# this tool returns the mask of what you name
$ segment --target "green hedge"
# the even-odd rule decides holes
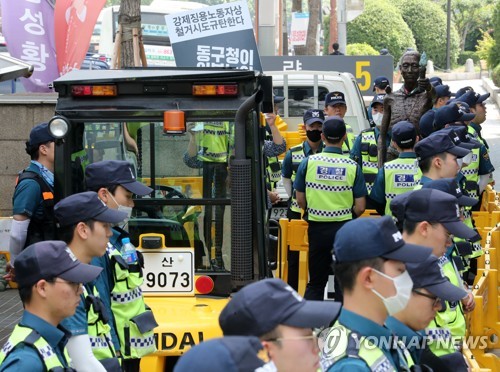
[[[363,43],[367,43],[373,47],[377,52],[384,48],[388,49],[390,54],[394,56],[396,62],[405,50],[409,47],[415,48],[415,41],[412,32],[403,19],[399,10],[386,0],[366,0],[364,12],[351,22],[347,24],[347,44]]]
[[[500,87],[500,64],[498,64],[493,70],[492,75],[492,79],[494,83],[497,87]]]
[[[436,66],[443,68],[446,67],[446,14],[442,8],[436,3],[431,0],[398,0],[395,5],[399,7],[403,18],[411,30],[415,39],[417,48],[419,52],[426,52],[428,59],[432,60]],[[457,62],[459,50],[459,36],[453,23],[452,22],[450,34],[450,59],[452,64]]]
[[[467,59],[471,58],[473,60],[474,64],[478,64],[480,59],[476,52],[470,51],[459,52],[457,63],[459,65],[465,65]]]
[[[368,44],[364,43],[356,43],[354,44],[348,44],[346,47],[346,54],[349,55],[355,56],[372,55],[379,55],[379,52],[373,48],[373,47]]]
[[[497,2],[494,12],[493,19],[493,38],[494,42],[489,51],[489,54],[487,59],[488,65],[490,68],[496,65],[495,70],[498,68],[498,64],[500,64],[500,2]]]

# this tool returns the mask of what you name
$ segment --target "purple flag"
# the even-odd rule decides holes
[[[54,30],[54,9],[49,0],[1,0],[2,22],[2,28],[9,52],[14,57],[20,59],[34,66],[34,74],[29,78],[20,78],[27,92],[52,92],[47,85],[52,83],[59,76],[55,51]]]

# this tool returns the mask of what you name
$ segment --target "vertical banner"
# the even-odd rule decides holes
[[[176,66],[181,67],[229,67],[262,71],[261,64],[247,2],[242,0],[235,2],[206,7],[186,12],[169,14],[165,16],[167,26],[174,54]]]
[[[48,0],[1,0],[2,20],[2,31],[8,46],[9,53],[14,57],[22,60],[34,66],[34,74],[29,78],[22,78],[21,80],[27,92],[52,92],[47,86],[59,76],[56,58],[54,38],[54,9]]]
[[[292,14],[291,27],[290,38],[290,42],[292,46],[304,46],[306,45],[308,25],[309,21],[309,13],[305,13],[293,12]]]
[[[107,0],[57,0],[55,8],[55,21],[54,25],[56,36],[55,42],[57,54],[57,65],[60,73],[63,75],[71,70],[80,68],[90,44],[90,40],[98,17],[106,1]]]

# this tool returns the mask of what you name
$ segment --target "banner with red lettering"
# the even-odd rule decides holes
[[[56,36],[55,41],[57,56],[57,63],[59,71],[62,75],[74,69],[80,68],[81,64],[84,59],[89,46],[92,33],[99,15],[106,1],[107,0],[57,0],[55,8],[55,32]]]
[[[48,86],[59,76],[57,65],[54,38],[54,9],[50,0],[1,0],[2,22],[2,31],[6,41],[8,50],[11,56],[25,61],[34,66],[34,74],[29,78],[20,78],[27,92],[53,92]]]

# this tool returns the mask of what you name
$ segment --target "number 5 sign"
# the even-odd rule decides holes
[[[393,69],[393,56],[328,56],[261,56],[261,60],[264,71],[297,70],[326,71],[347,72],[352,74],[356,79],[360,90],[363,95],[373,95],[372,86],[374,80],[380,76],[384,76],[388,78],[392,87]]]

